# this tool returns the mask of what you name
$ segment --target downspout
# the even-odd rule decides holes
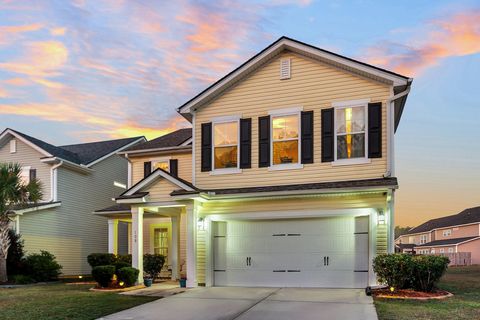
[[[52,202],[57,201],[57,187],[58,189],[57,180],[57,168],[58,168],[63,165],[64,162],[62,161],[55,165],[51,168],[52,175],[51,173],[51,194],[50,201],[48,202]]]
[[[395,118],[394,102],[400,98],[406,96],[410,92],[411,84],[412,80],[410,78],[407,84],[407,88],[403,91],[393,96],[387,100],[387,139],[387,159],[388,157],[387,166],[387,170],[384,175],[384,177],[388,177],[395,176],[394,155],[394,140],[395,122]]]

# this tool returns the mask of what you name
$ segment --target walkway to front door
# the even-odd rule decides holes
[[[138,320],[159,319],[192,320],[196,319],[213,320],[251,320],[255,319],[274,320],[285,320],[289,319],[302,320],[336,319],[351,320],[357,319],[370,320],[376,320],[377,316],[372,298],[365,296],[364,291],[359,289],[326,289],[304,288],[255,288],[233,287],[195,288],[184,293],[162,299],[108,316],[101,319],[116,320],[134,319]]]

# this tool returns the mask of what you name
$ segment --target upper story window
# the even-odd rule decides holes
[[[168,172],[169,171],[169,167],[170,159],[168,158],[164,158],[166,159],[156,159],[152,160],[152,171],[153,171],[159,168],[163,170]]]
[[[231,121],[227,122],[213,123],[213,147],[214,169],[219,169],[238,168],[239,147],[238,146],[239,136],[238,121]]]
[[[454,249],[452,248],[448,248],[448,252],[450,253],[453,253],[454,251]]]
[[[424,244],[427,243],[428,239],[428,236],[426,235],[420,235],[420,244]]]
[[[445,229],[447,230],[443,230],[443,237],[447,237],[451,235],[452,231],[451,229]]]
[[[272,158],[272,165],[293,164],[299,164],[299,145],[300,147],[299,138],[299,114],[290,114],[292,115],[274,116],[272,118],[272,143],[273,147]]]
[[[20,173],[20,179],[21,183],[25,185],[29,184],[31,180],[36,179],[36,169],[33,169],[29,166],[25,166],[27,167],[22,167],[22,169]]]
[[[353,106],[337,107],[335,110],[335,160],[338,161],[353,159],[364,159],[367,157],[366,134],[366,105],[362,105],[360,106]]]
[[[11,139],[10,142],[10,153],[16,153],[17,151],[17,143],[16,139]]]

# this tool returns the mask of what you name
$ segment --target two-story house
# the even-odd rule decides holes
[[[415,252],[419,254],[446,254],[467,252],[471,254],[471,264],[480,264],[480,207],[472,207],[464,210],[460,213],[430,220],[418,226],[411,229],[405,234],[397,238],[395,242],[398,248],[405,252]]]
[[[187,286],[273,286],[363,288],[377,283],[370,263],[376,254],[394,251],[394,193],[398,186],[394,166],[394,137],[412,82],[410,78],[291,39],[282,37],[183,105],[177,111],[192,123],[192,138],[184,141],[173,139],[178,133],[171,133],[172,145],[161,143],[132,148],[124,152],[130,162],[131,183],[128,190],[117,198],[117,206],[95,212],[109,218],[109,237],[112,250],[118,247],[118,221],[128,222],[133,266],[142,270],[142,254],[147,251],[167,252],[173,279],[178,277],[181,266],[187,273]],[[191,159],[190,166],[182,164]]]
[[[106,227],[104,218],[91,215],[93,211],[100,206],[111,205],[112,199],[122,193],[127,184],[127,161],[117,152],[146,140],[142,137],[60,146],[56,146],[11,129],[6,129],[0,135],[0,163],[19,163],[22,167],[22,178],[26,184],[31,179],[38,179],[42,186],[43,199],[39,202],[17,209],[12,215],[12,225],[16,232],[21,234],[24,241],[24,248],[28,254],[45,250],[55,255],[58,261],[63,267],[62,271],[64,275],[72,275],[89,274],[91,270],[86,261],[87,255],[93,252],[102,252],[107,250]]]

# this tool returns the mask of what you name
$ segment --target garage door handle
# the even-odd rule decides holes
[[[329,257],[327,255],[327,267],[329,264]]]
[[[324,266],[326,266],[326,256],[324,256]]]
[[[301,270],[289,270],[286,272],[301,272]]]
[[[286,272],[286,270],[273,270],[273,272]]]

